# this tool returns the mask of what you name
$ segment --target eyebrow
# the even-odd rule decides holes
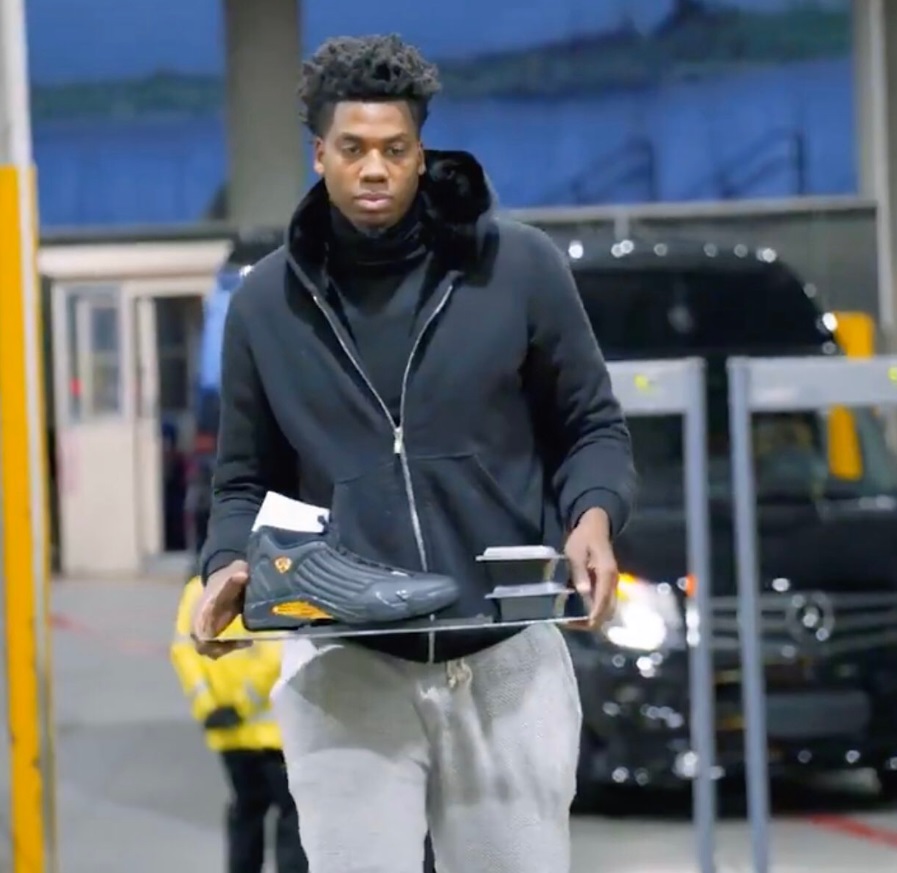
[[[357,133],[345,132],[339,135],[338,140],[345,142],[356,142],[360,143],[373,138],[369,138]],[[394,143],[398,141],[404,141],[410,138],[409,134],[403,132],[399,132],[386,137],[376,138],[383,143]]]

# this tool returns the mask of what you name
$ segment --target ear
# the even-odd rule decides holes
[[[324,175],[324,165],[323,161],[324,155],[324,142],[322,137],[315,137],[313,144],[313,152],[314,156],[313,167],[315,172],[320,176]]]
[[[426,173],[426,169],[425,148],[423,142],[419,140],[418,145],[418,175],[422,176]]]

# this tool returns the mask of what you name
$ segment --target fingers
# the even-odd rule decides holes
[[[246,586],[249,580],[248,567],[242,562],[226,568],[223,574],[211,578],[194,614],[193,627],[196,637],[201,640],[209,640],[217,636],[239,615]]]
[[[564,624],[564,628],[568,630],[588,632],[595,630],[590,619],[583,619],[581,620],[569,621]]]
[[[615,607],[616,595],[616,590],[618,575],[615,571],[606,571],[600,574],[596,585],[589,617],[593,627],[600,627],[611,615]]]
[[[212,576],[208,581],[205,592],[198,605],[193,617],[192,628],[192,636],[195,648],[201,654],[212,659],[216,659],[236,650],[251,646],[253,642],[245,640],[222,640],[216,639],[240,614],[245,588],[249,580],[248,565],[243,561],[237,561]]]
[[[568,623],[567,627],[573,630],[593,631],[601,627],[613,612],[615,606],[618,572],[613,556],[604,554],[599,550],[590,549],[586,553],[586,558],[577,560],[577,554],[567,554],[571,572],[571,580],[577,592],[583,599],[587,614],[583,620]]]
[[[574,544],[568,541],[568,546],[566,553],[571,582],[578,594],[585,598],[591,599],[592,580],[588,564],[588,551],[583,548],[573,547]]]
[[[612,614],[615,602],[615,598],[613,590],[609,593],[601,593],[598,586],[596,586],[596,595],[587,599],[588,613],[587,618],[566,623],[565,627],[572,630],[593,631],[599,629]]]
[[[233,571],[228,578],[224,587],[232,590],[245,588],[249,580],[249,571],[241,568]]]
[[[251,647],[253,643],[247,640],[221,640],[205,639],[195,634],[192,635],[194,645],[198,653],[211,659],[216,660],[234,651]]]
[[[213,598],[209,598],[207,594],[200,604],[198,609],[194,616],[193,629],[194,641],[198,643],[210,640],[219,634],[222,629],[217,627],[215,602]]]

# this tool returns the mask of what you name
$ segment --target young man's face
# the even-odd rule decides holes
[[[423,149],[412,113],[406,102],[341,102],[336,105],[331,124],[325,135],[316,139],[314,169],[324,177],[330,200],[348,220],[358,227],[374,229],[390,227],[399,221],[409,209],[416,195],[420,177],[425,170]]]

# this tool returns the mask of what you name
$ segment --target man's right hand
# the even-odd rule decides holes
[[[250,641],[222,640],[213,639],[226,629],[241,614],[244,592],[249,579],[248,564],[242,560],[236,560],[229,565],[213,573],[206,584],[204,593],[197,606],[192,623],[192,638],[197,651],[208,658],[217,659],[237,649],[245,648],[252,645]]]

